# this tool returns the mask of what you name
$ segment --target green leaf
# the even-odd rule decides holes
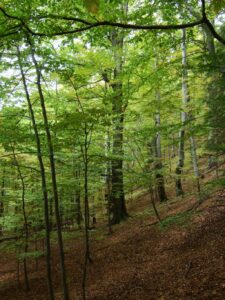
[[[213,11],[214,9],[215,13],[218,13],[225,8],[225,0],[213,0],[212,3]]]

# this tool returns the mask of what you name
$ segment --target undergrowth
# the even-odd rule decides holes
[[[187,227],[189,226],[191,222],[190,222],[193,216],[196,215],[196,212],[192,211],[184,211],[186,212],[181,212],[171,216],[166,217],[164,220],[163,219],[159,225],[161,230],[166,230],[170,227],[174,225],[182,227]]]

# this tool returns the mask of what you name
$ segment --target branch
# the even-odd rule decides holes
[[[54,36],[67,35],[76,33],[86,31],[93,28],[106,26],[135,30],[175,30],[179,29],[195,27],[195,26],[200,25],[204,23],[203,19],[197,21],[189,23],[181,24],[161,25],[148,25],[128,24],[120,23],[116,22],[104,21],[93,23],[85,27],[77,28],[73,30],[56,32],[52,33],[38,32],[36,32],[31,29],[26,25],[26,29],[33,35],[38,36],[43,36],[50,37]]]
[[[194,27],[203,23],[204,19],[199,20],[194,22],[182,24],[160,25],[150,25],[126,24],[122,23],[107,21],[101,21],[93,23],[90,22],[79,18],[63,16],[52,15],[44,16],[40,16],[39,19],[44,18],[42,19],[51,18],[56,19],[67,20],[82,23],[88,26],[85,27],[77,28],[73,30],[56,32],[54,33],[36,32],[31,29],[25,22],[24,20],[8,13],[1,7],[0,6],[0,10],[7,18],[14,19],[20,21],[21,24],[30,34],[38,36],[51,36],[64,35],[71,34],[88,30],[92,28],[106,26],[116,27],[125,29],[142,30],[166,30],[181,29],[185,28]]]
[[[162,25],[158,24],[154,25],[150,24],[151,25],[141,25],[137,24],[123,23],[107,21],[101,21],[92,23],[83,19],[68,16],[48,15],[43,16],[39,16],[39,19],[54,19],[70,21],[81,23],[87,25],[87,26],[82,27],[71,30],[64,30],[57,32],[50,33],[42,32],[35,31],[28,26],[24,20],[16,16],[12,15],[8,13],[0,6],[0,10],[4,15],[5,17],[16,20],[20,22],[22,27],[29,33],[34,36],[45,37],[52,37],[57,36],[68,35],[86,31],[93,28],[108,26],[113,27],[134,30],[146,30],[150,31],[157,30],[175,30],[187,28],[191,28],[199,25],[206,24],[214,37],[220,42],[225,45],[225,39],[218,34],[213,26],[207,17],[206,13],[206,9],[205,0],[201,0],[202,4],[202,18],[194,22],[179,24]],[[16,33],[12,32],[5,35],[10,35]]]
[[[201,0],[202,4],[202,17],[205,21],[207,18],[206,13],[206,9],[205,0]]]
[[[1,10],[3,14],[8,18],[20,21],[21,23],[21,19],[18,17],[8,14],[2,6],[0,6],[0,12]]]
[[[86,25],[92,25],[92,23],[83,19],[69,16],[64,16],[51,14],[49,15],[45,15],[37,17],[39,20],[44,19],[54,19],[61,20],[72,21],[85,24]]]
[[[207,17],[204,21],[204,22],[207,26],[211,33],[214,37],[216,39],[221,43],[225,45],[225,38],[224,38],[216,32],[215,28],[214,27],[210,21],[209,21]]]
[[[207,17],[206,11],[206,7],[205,0],[201,0],[202,4],[202,18],[204,22],[202,23],[206,24],[211,33],[214,37],[216,39],[220,42],[225,45],[225,38],[224,38],[217,33],[214,27],[210,21]]]

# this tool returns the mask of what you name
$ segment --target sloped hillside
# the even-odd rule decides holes
[[[99,224],[95,230],[91,232],[91,252],[93,263],[88,266],[88,299],[92,300],[117,299],[163,299],[167,300],[182,299],[224,299],[225,295],[225,208],[223,191],[215,193],[196,208],[191,210],[196,200],[189,197],[180,201],[179,199],[169,204],[159,205],[159,211],[163,219],[162,225],[156,224],[156,220],[149,206],[149,198],[147,194],[140,197],[138,201],[132,204],[133,216],[126,222],[114,227],[112,236],[108,236],[104,227]],[[0,277],[1,285],[1,300],[22,299],[46,300],[47,293],[45,282],[44,258],[39,259],[39,268],[35,272],[35,264],[30,262],[31,291],[26,293],[16,281],[16,263],[10,255],[2,258]],[[84,246],[82,240],[82,232],[72,232],[66,234],[66,261],[69,272],[69,281],[72,299],[82,299],[81,286],[82,282]],[[54,279],[56,290],[60,291],[60,284],[58,276],[59,265],[55,263]],[[54,258],[57,262],[57,254],[54,249]],[[57,299],[62,299],[61,294],[57,293]],[[22,274],[19,279],[22,281]]]

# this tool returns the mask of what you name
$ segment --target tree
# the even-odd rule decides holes
[[[186,31],[184,28],[182,31],[182,101],[184,109],[181,114],[182,127],[179,133],[179,140],[180,138],[179,145],[178,156],[179,160],[176,169],[176,173],[178,176],[176,180],[176,192],[177,196],[184,194],[181,182],[181,178],[182,170],[184,166],[185,154],[185,126],[189,121],[190,127],[192,126],[191,122],[193,122],[192,117],[187,111],[188,109],[188,104],[190,101],[190,95],[188,81],[188,71],[187,60],[186,37]],[[193,130],[191,129],[189,130],[191,131],[190,136],[191,150],[193,166],[195,177],[196,175],[198,193],[199,191],[200,193],[199,173],[197,157],[196,152],[196,146],[195,141],[193,135]]]
[[[46,176],[45,169],[42,156],[42,150],[41,143],[35,116],[27,84],[23,67],[21,57],[21,52],[19,47],[17,47],[18,61],[21,75],[25,94],[27,102],[33,128],[36,143],[37,155],[41,175],[42,189],[44,204],[44,210],[45,228],[46,250],[46,268],[47,274],[48,290],[49,294],[48,295],[50,300],[54,300],[54,294],[52,281],[51,262],[51,258],[50,237],[50,233],[49,210],[49,203],[47,191]]]

